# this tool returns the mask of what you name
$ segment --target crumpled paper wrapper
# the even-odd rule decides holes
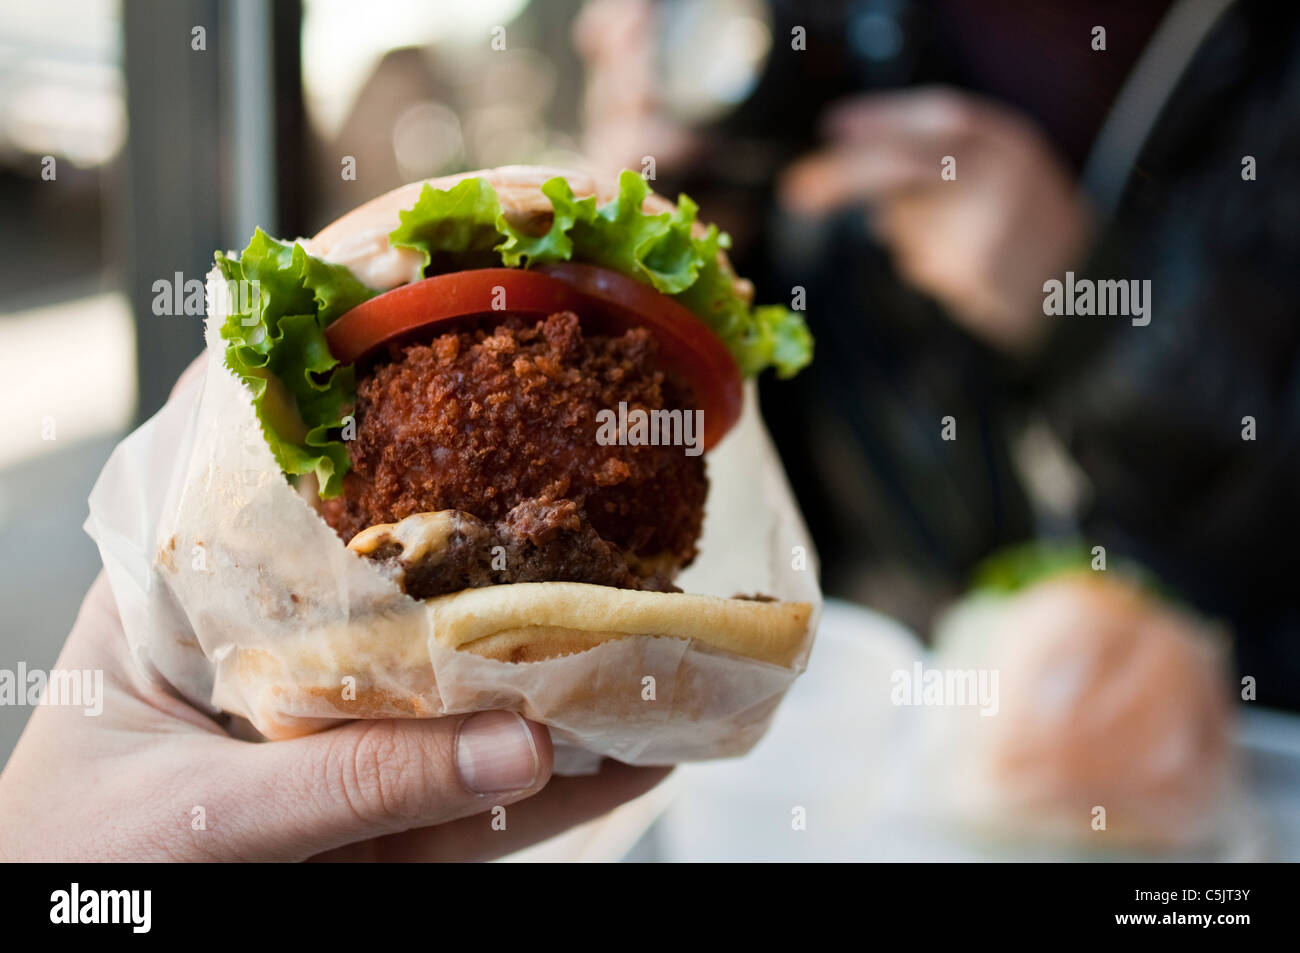
[[[719,652],[689,640],[639,637],[612,641],[582,653],[539,662],[505,663],[438,646],[427,613],[371,564],[350,551],[280,471],[260,431],[246,388],[223,364],[223,347],[212,307],[215,270],[209,277],[206,367],[201,381],[185,389],[115,449],[90,495],[86,529],[99,547],[133,656],[142,669],[203,709],[242,715],[263,733],[281,736],[318,730],[349,716],[340,701],[347,676],[373,701],[366,717],[429,717],[493,708],[513,710],[551,727],[558,773],[593,772],[603,756],[642,766],[741,755],[760,739],[778,702],[806,663],[821,604],[812,545],[759,415],[752,382],[739,425],[707,457],[711,486],[698,560],[677,580],[683,591],[725,596],[758,593],[814,605],[803,650],[790,670]],[[372,659],[334,651],[359,627],[376,642]],[[238,671],[252,657],[264,662],[265,678]],[[792,569],[795,546],[807,553],[807,569]],[[655,700],[643,700],[643,678],[655,678]]]

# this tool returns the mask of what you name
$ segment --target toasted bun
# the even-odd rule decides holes
[[[322,700],[336,708],[340,717],[429,716],[429,689],[434,680],[428,633],[439,648],[511,664],[525,664],[584,652],[614,641],[691,640],[708,648],[784,668],[798,664],[806,642],[812,607],[804,602],[767,602],[678,593],[640,592],[578,583],[548,582],[489,586],[427,600],[409,617],[383,616],[304,634],[301,639],[268,648],[240,648],[230,672],[242,696],[255,703],[258,727],[271,738],[293,737],[319,728],[320,724],[284,714],[318,708]],[[639,695],[626,687],[592,686],[592,696]],[[609,674],[611,684],[621,676],[638,685],[644,668]],[[347,675],[356,678],[354,697],[345,697],[338,687]],[[625,715],[639,716],[635,705]]]
[[[770,602],[689,594],[637,591],[571,582],[519,583],[472,589],[426,601],[437,641],[444,646],[511,662],[554,657],[582,650],[605,641],[637,635],[688,638],[719,649],[780,666],[790,667],[800,650],[811,613],[809,603]]]
[[[565,178],[576,197],[583,198],[594,195],[600,204],[617,196],[618,188],[616,180],[595,177],[583,172],[545,167],[519,165],[467,172],[411,183],[380,196],[349,212],[319,232],[309,243],[309,251],[318,256],[352,266],[364,281],[368,276],[375,287],[391,287],[403,280],[411,280],[413,275],[385,267],[378,273],[370,271],[371,262],[382,260],[396,252],[388,246],[387,235],[400,224],[400,212],[413,208],[425,184],[445,190],[466,179],[483,178],[494,188],[503,209],[511,222],[522,229],[543,231],[552,218],[552,203],[541,191],[541,186],[550,179],[559,176]],[[753,288],[748,281],[736,278],[726,254],[720,251],[718,257],[720,268],[735,279],[738,294],[747,301],[752,300]],[[652,192],[645,199],[642,209],[651,213],[671,212],[675,207],[669,200]],[[697,220],[693,234],[703,235],[707,227]],[[384,276],[391,280],[375,280]]]

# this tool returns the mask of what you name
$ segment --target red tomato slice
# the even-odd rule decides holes
[[[604,268],[576,263],[560,263],[537,268],[543,274],[555,277],[576,288],[597,305],[596,313],[612,319],[617,327],[645,326],[660,342],[658,359],[694,389],[695,399],[704,411],[704,448],[711,449],[729,430],[739,417],[743,400],[741,376],[732,354],[717,336],[694,314],[671,298],[636,280]]]
[[[367,300],[338,318],[325,329],[331,352],[341,363],[349,364],[384,345],[399,342],[419,330],[462,319],[496,314],[544,317],[559,311],[579,309],[587,302],[571,285],[533,272],[503,268],[489,268],[449,273],[404,285]],[[504,289],[505,310],[492,306],[499,303]]]
[[[606,269],[567,262],[531,270],[496,268],[472,270],[441,275],[404,285],[362,303],[333,322],[324,332],[333,355],[344,364],[352,363],[382,346],[410,339],[415,334],[470,318],[517,316],[541,318],[560,311],[573,310],[591,329],[616,334],[633,327],[646,327],[659,341],[658,361],[692,391],[693,408],[704,410],[703,448],[712,448],[739,418],[742,402],[741,378],[736,363],[722,341],[689,310],[645,284]],[[503,292],[505,308],[494,308]]]

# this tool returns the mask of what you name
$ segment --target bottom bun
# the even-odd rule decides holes
[[[569,582],[511,584],[471,589],[425,601],[432,619],[434,637],[443,647],[466,650],[508,662],[536,661],[582,651],[609,640],[631,636],[690,638],[715,648],[785,667],[792,665],[801,648],[811,613],[811,604],[632,590]]]
[[[523,668],[584,653],[613,642],[683,640],[723,659],[736,655],[736,663],[786,670],[782,683],[802,667],[813,607],[808,603],[627,590],[579,583],[546,582],[494,585],[425,600],[414,612],[360,619],[237,650],[220,663],[214,702],[228,710],[244,712],[263,735],[275,739],[295,737],[322,729],[340,718],[428,717],[486,707],[516,707],[506,698],[466,697],[445,663],[435,666],[433,657],[479,659],[478,664],[504,663]],[[634,671],[607,674],[608,687],[590,685],[581,693],[571,692],[561,705],[570,715],[585,713],[634,722],[652,713],[638,695],[642,677],[651,669],[640,660],[672,654],[646,645],[618,655],[639,660]],[[673,699],[677,716],[708,711],[718,686],[691,679],[684,695]],[[771,707],[764,703],[749,715],[766,717]],[[551,721],[523,704],[522,714]]]

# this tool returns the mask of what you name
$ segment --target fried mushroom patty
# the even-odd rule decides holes
[[[583,336],[577,315],[563,311],[533,324],[510,318],[490,330],[447,332],[426,345],[408,347],[395,360],[377,367],[358,387],[355,436],[349,446],[353,468],[345,478],[343,495],[321,505],[324,517],[346,542],[365,528],[425,512],[455,509],[487,524],[516,523],[528,512],[565,512],[570,531],[550,536],[571,548],[577,528],[619,551],[629,566],[651,565],[668,576],[694,559],[707,488],[702,456],[687,456],[682,446],[618,446],[597,443],[597,413],[625,402],[629,409],[660,410],[687,409],[682,393],[654,366],[655,340],[640,327],[618,336]],[[527,532],[533,548],[544,548],[549,540]]]
[[[424,599],[466,589],[505,583],[572,581],[619,588],[673,592],[679,591],[666,576],[631,564],[625,553],[599,537],[583,518],[572,501],[549,502],[533,500],[518,504],[500,523],[488,524],[467,513],[450,511],[418,515],[412,519],[436,526],[437,545],[425,545],[426,535],[417,524],[411,536],[402,531],[402,524],[381,524],[354,538],[350,546],[375,562],[413,598]]]

